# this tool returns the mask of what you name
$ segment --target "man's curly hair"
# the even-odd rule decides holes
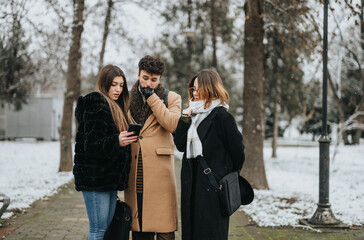
[[[158,75],[162,75],[165,69],[165,63],[159,57],[147,55],[140,59],[140,60],[138,64],[139,68],[139,73],[143,70],[149,73]]]

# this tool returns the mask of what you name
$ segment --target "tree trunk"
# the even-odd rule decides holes
[[[193,52],[192,47],[192,36],[189,36],[188,34],[187,39],[188,59],[188,70],[187,68],[188,74],[188,80],[192,78],[194,73],[192,73],[192,56]],[[188,30],[191,31],[192,23],[191,17],[192,13],[192,0],[189,0],[187,1],[188,5]]]
[[[268,189],[268,185],[266,177],[263,155],[264,127],[263,87],[264,76],[263,71],[264,56],[263,39],[264,34],[263,25],[263,15],[264,11],[263,0],[247,0],[244,7],[246,16],[244,43],[244,70],[243,113],[243,133],[246,158],[246,162],[243,170],[243,174],[252,184],[255,189]]]
[[[361,14],[360,18],[361,20],[360,24],[361,28],[361,45],[363,52],[364,50],[364,13],[363,9],[364,5],[364,0],[362,0],[361,3]],[[364,69],[360,67],[360,74],[362,85],[362,92],[363,94],[360,102],[359,105],[358,111],[364,111]],[[361,131],[362,130],[358,129],[356,138],[357,140],[355,144],[360,144]],[[364,122],[364,116],[359,116],[358,118],[358,122],[359,124],[363,124]]]
[[[276,101],[274,105],[274,113],[273,130],[272,148],[272,158],[277,158],[277,149],[278,131],[278,102]]]
[[[357,129],[353,132],[352,137],[352,144],[354,145],[358,145],[360,144],[360,140],[362,132],[361,129]]]
[[[211,6],[211,14],[210,19],[212,35],[212,42],[213,52],[212,65],[217,71],[217,58],[216,54],[217,50],[217,38],[216,19],[217,15],[216,13],[216,9],[215,0],[211,0],[210,2]]]
[[[62,118],[60,134],[60,149],[61,157],[60,162],[59,171],[71,171],[73,166],[72,155],[72,130],[73,104],[75,100],[76,100],[80,93],[80,80],[81,40],[83,29],[84,19],[83,21],[84,0],[74,0],[73,3],[74,9],[74,13],[72,29],[72,40],[69,53],[68,66],[66,77],[66,91],[64,95],[63,115]]]
[[[109,32],[109,27],[111,20],[111,14],[114,2],[112,1],[114,0],[108,0],[108,5],[105,18],[104,27],[103,39],[102,43],[102,47],[100,52],[99,65],[98,67],[99,73],[103,66],[105,49],[108,36]]]
[[[279,135],[278,128],[278,124],[279,106],[279,102],[281,91],[280,86],[281,88],[281,82],[279,78],[275,80],[275,88],[274,109],[273,131],[272,148],[272,158],[277,158],[277,149],[278,133]]]
[[[330,72],[328,72],[328,82],[330,87],[332,91],[333,97],[337,105],[337,109],[339,113],[339,123],[343,123],[344,122],[344,118],[343,105],[342,101],[338,94],[338,93],[340,90],[341,89],[336,89],[332,80]],[[342,138],[344,140],[345,144],[345,146],[348,141],[347,136],[348,135],[344,136],[345,131],[342,131],[343,134],[338,134],[337,137],[336,143],[337,147],[340,143]],[[338,133],[341,132],[339,126],[338,131]],[[340,124],[339,125],[340,127]]]
[[[339,122],[343,122],[344,120],[344,116],[343,105],[342,101],[337,93],[340,90],[336,89],[335,88],[335,87],[331,77],[331,75],[328,71],[328,82],[330,87],[332,91],[333,97],[337,105],[337,109],[339,113]]]

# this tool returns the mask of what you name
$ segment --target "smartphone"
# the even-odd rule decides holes
[[[142,128],[142,125],[140,124],[133,123],[129,123],[128,133],[129,132],[135,132],[133,133],[137,136],[139,136],[141,128]]]

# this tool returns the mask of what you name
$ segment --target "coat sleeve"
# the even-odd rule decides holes
[[[182,120],[182,118],[180,118],[178,123],[176,131],[174,135],[174,142],[178,151],[183,152],[185,152],[186,151],[187,139],[188,130],[190,126],[191,122],[188,123]]]
[[[176,129],[179,119],[181,115],[181,99],[180,95],[179,95],[174,92],[170,91],[168,95],[168,108],[164,105],[163,101],[155,94],[149,97],[147,101],[153,112],[153,113],[157,120],[160,125],[170,133],[174,133]]]
[[[110,126],[110,124],[114,124],[111,113],[110,109],[107,103],[100,94],[94,94],[90,96],[86,96],[84,101],[85,109],[83,114],[82,119],[84,123],[83,129],[84,133],[84,148],[85,152],[101,155],[119,154],[117,153],[124,148],[120,148],[118,137],[119,133],[108,134],[108,129]]]
[[[225,146],[231,157],[233,162],[234,168],[236,170],[241,170],[244,162],[245,160],[244,147],[243,142],[242,135],[238,129],[234,118],[230,113],[226,112],[226,113],[222,119],[223,141],[224,139]]]

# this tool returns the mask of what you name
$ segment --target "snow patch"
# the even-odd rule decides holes
[[[6,142],[0,142],[0,191],[10,197],[11,201],[8,210],[21,209],[28,208],[33,202],[46,196],[56,194],[58,187],[70,181],[73,177],[72,172],[58,172],[60,157],[59,142],[34,142],[30,141],[18,142]],[[1,218],[9,218],[13,213],[5,213]]]

